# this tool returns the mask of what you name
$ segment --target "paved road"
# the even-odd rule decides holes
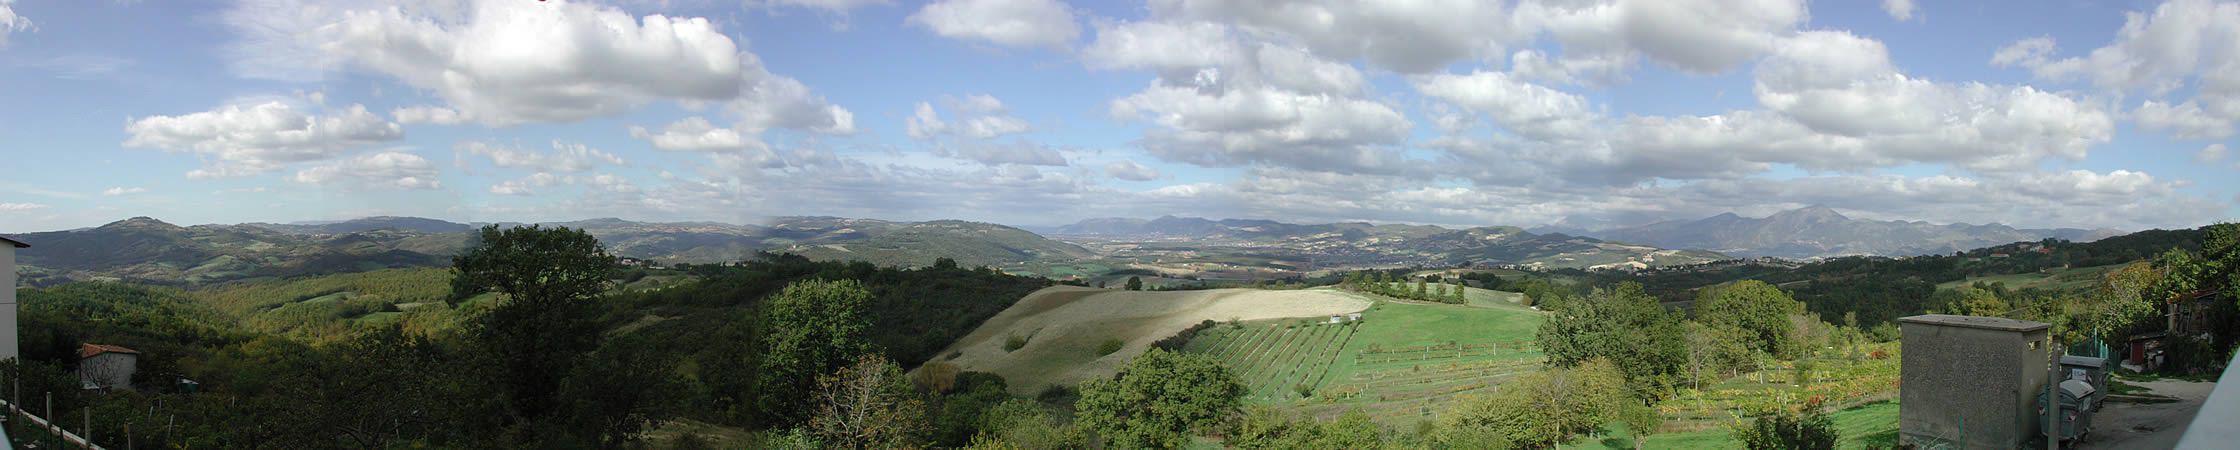
[[[2126,382],[2149,389],[2154,394],[2176,398],[2180,401],[2169,403],[2138,403],[2110,402],[2094,416],[2093,431],[2075,449],[2169,449],[2175,446],[2216,383],[2165,380],[2151,382]]]

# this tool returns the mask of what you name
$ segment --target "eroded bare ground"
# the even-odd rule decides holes
[[[2117,401],[2112,399],[2094,416],[2092,432],[2074,447],[2084,449],[2168,449],[2175,446],[2216,383],[2172,380],[2147,382],[2126,382],[2149,389],[2153,395],[2170,397],[2176,401],[2152,403]]]

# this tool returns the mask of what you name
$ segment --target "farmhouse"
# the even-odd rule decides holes
[[[81,347],[78,371],[83,389],[89,390],[130,389],[132,377],[136,371],[137,361],[141,352],[120,346],[102,344],[84,343]]]
[[[16,294],[17,275],[18,269],[15,256],[16,250],[20,248],[28,248],[29,244],[0,236],[0,360],[16,359],[19,355],[17,318],[18,314]]]

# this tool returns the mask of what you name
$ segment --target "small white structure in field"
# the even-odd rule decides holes
[[[1358,312],[1354,313],[1350,313],[1347,317],[1347,321],[1358,321],[1362,320],[1362,314]]]
[[[1344,320],[1342,316],[1333,314],[1335,315],[1330,316],[1328,323],[1335,324],[1342,323]]]
[[[16,251],[20,248],[29,248],[27,244],[4,237],[0,237],[0,360],[16,359],[19,355],[18,307],[16,295],[17,275]]]
[[[132,377],[136,371],[137,362],[140,352],[120,346],[86,343],[81,346],[81,358],[78,368],[79,375],[83,388],[89,390],[130,389]]]

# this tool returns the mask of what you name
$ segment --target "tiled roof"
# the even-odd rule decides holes
[[[139,354],[140,352],[125,347],[113,345],[85,343],[81,347],[81,359],[88,358],[105,353]]]

